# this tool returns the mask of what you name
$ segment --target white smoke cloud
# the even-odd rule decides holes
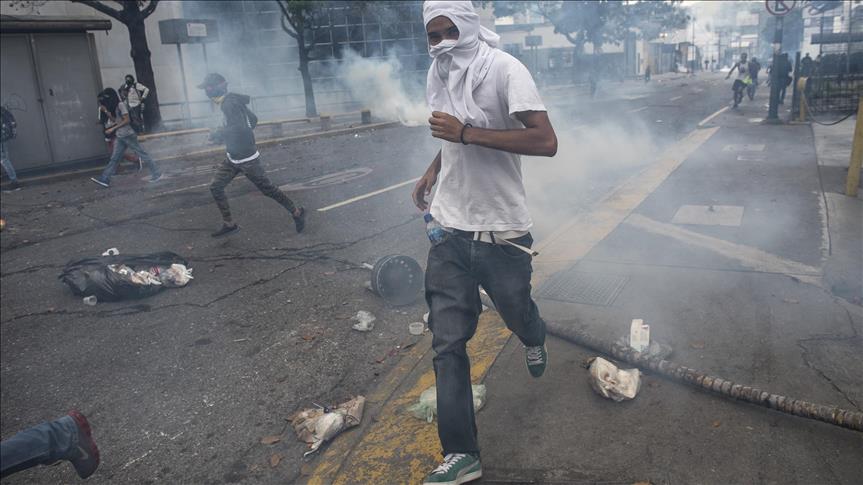
[[[378,58],[373,59],[365,58],[353,53],[346,53],[337,75],[356,101],[360,102],[376,116],[387,119],[396,119],[406,126],[420,126],[426,124],[431,113],[425,101],[424,95],[409,95],[401,75],[403,68],[394,54],[385,60]]]

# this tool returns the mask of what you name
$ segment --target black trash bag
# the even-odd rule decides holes
[[[135,284],[109,268],[108,265],[125,265],[136,271],[149,269],[155,267],[169,267],[173,264],[182,264],[188,267],[188,261],[178,254],[168,251],[144,255],[125,255],[103,256],[73,261],[68,263],[58,278],[72,289],[77,296],[86,296],[95,295],[99,301],[116,301],[126,299],[134,299],[148,297],[162,290],[164,285],[145,285]]]

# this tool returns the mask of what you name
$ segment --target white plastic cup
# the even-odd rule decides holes
[[[422,322],[414,322],[409,324],[409,334],[418,336],[423,334],[425,329],[425,324]]]
[[[95,295],[91,295],[83,298],[83,303],[89,306],[94,306],[96,305],[98,301],[96,296]]]

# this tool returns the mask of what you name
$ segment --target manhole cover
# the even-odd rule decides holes
[[[359,168],[351,169],[332,173],[312,178],[299,182],[294,182],[279,186],[284,191],[295,191],[312,189],[344,183],[365,176],[372,172],[372,168],[360,167]]]
[[[629,276],[621,275],[612,275],[601,273],[570,271],[564,271],[553,276],[542,285],[536,294],[538,298],[567,302],[603,306],[610,306],[614,301],[629,280]]]

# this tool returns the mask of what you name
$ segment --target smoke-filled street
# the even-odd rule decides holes
[[[781,2],[384,2],[46,2],[17,0],[3,4],[2,156],[4,175],[0,205],[0,421],[2,484],[85,483],[104,484],[499,484],[858,483],[863,473],[863,208],[861,195],[863,53],[856,23],[863,12],[857,1]]]

